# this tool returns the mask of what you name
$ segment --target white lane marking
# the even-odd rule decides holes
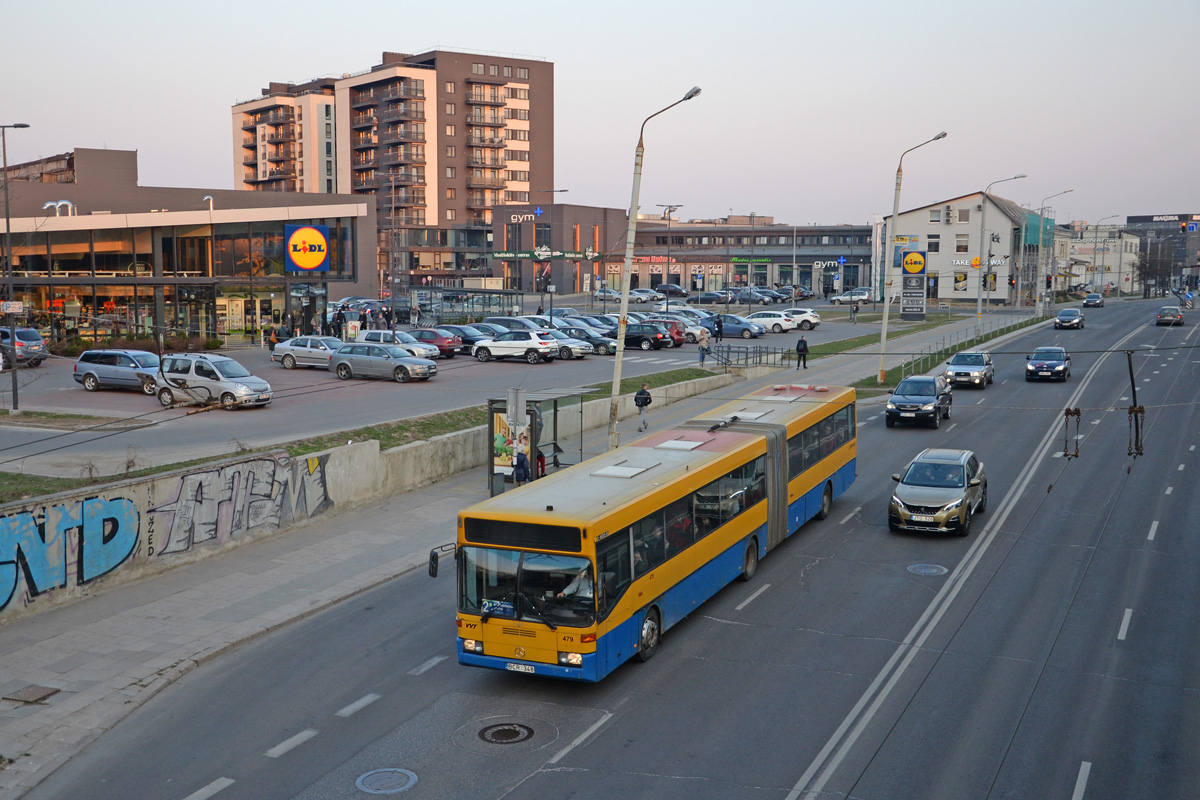
[[[1178,471],[1183,471],[1185,467],[1185,465],[1184,464],[1180,464],[1178,467]]]
[[[1148,534],[1147,540],[1152,542],[1155,538],[1158,525],[1158,520],[1153,521]]]
[[[1142,382],[1150,382],[1151,379],[1147,378],[1142,380],[1144,381]]]
[[[1192,451],[1194,451],[1196,447],[1197,446],[1193,445],[1189,447],[1189,452]]]
[[[1071,800],[1083,800],[1092,764],[1084,760],[1081,764],[1072,796]]]
[[[216,780],[199,790],[187,796],[184,800],[206,800],[234,783],[234,780],[223,777]]]
[[[1125,640],[1130,622],[1132,613],[1132,609],[1130,608],[1125,609],[1125,610],[1118,634],[1117,639],[1121,641]]]
[[[351,704],[336,712],[336,716],[343,717],[349,717],[363,708],[381,698],[380,694],[368,694]]]
[[[1173,492],[1173,487],[1168,486],[1170,487],[1166,487],[1165,494],[1169,495]]]
[[[264,755],[271,758],[278,758],[301,744],[318,735],[317,730],[307,729],[284,741],[267,751]]]
[[[442,655],[433,657],[424,662],[419,666],[408,672],[409,675],[418,676],[435,666],[442,661],[447,659],[449,656]]]
[[[982,404],[986,399],[987,398],[980,398],[976,403],[976,405]]]
[[[734,607],[736,611],[740,611],[770,587],[771,584],[765,584],[754,592],[741,603]]]
[[[1155,372],[1154,370],[1152,374],[1156,375],[1161,373],[1159,372],[1161,371],[1156,370]]]
[[[838,524],[844,524],[856,515],[860,511],[861,511],[862,506],[857,507],[843,518]]]
[[[1089,424],[1096,425],[1100,424],[1101,421],[1099,420],[1092,420]]]
[[[555,764],[583,742],[604,724],[613,716],[612,712],[605,712],[603,716],[596,722],[582,733],[565,748],[557,753],[557,754],[547,762],[551,765]]]
[[[1080,434],[1078,434],[1073,437],[1077,440],[1082,440],[1086,438],[1086,435]]]
[[[1054,458],[1059,458],[1063,457],[1063,452],[1061,451],[1056,451],[1050,456]]]
[[[957,422],[953,423],[947,428],[947,432],[951,431],[957,426]]]
[[[881,415],[877,414],[876,415],[868,417],[868,421],[873,421],[879,418],[880,418]]]
[[[1006,379],[1002,381],[1001,385],[1003,385],[1007,383],[1008,381],[1008,379]]]

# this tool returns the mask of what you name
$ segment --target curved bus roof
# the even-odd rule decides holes
[[[597,520],[644,498],[649,490],[685,478],[743,448],[766,447],[761,433],[751,428],[741,431],[729,421],[736,415],[740,421],[787,426],[809,414],[824,416],[840,401],[853,403],[854,390],[842,387],[814,387],[789,384],[769,387],[717,407],[679,426],[652,433],[633,442],[472,506],[460,512],[461,516],[536,516],[559,525],[575,525],[587,529]],[[718,430],[708,429],[717,424],[726,426]]]

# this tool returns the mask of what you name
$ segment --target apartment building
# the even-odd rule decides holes
[[[417,285],[460,285],[466,277],[492,276],[493,208],[502,205],[552,200],[554,131],[553,64],[544,60],[494,54],[434,50],[419,54],[384,53],[380,63],[367,71],[295,84],[271,83],[260,98],[234,105],[233,118],[236,187],[254,191],[347,192],[373,196],[379,229],[377,266],[381,289],[394,284],[400,292]]]

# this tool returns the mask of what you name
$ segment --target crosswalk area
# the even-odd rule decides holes
[[[632,363],[660,364],[681,365],[695,365],[699,359],[695,355],[687,356],[681,355],[673,358],[663,357],[635,356],[625,356],[624,361]]]

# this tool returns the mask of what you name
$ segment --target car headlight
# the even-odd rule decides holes
[[[482,654],[483,652],[483,642],[478,640],[468,639],[463,639],[463,648],[464,652],[470,652]]]
[[[964,500],[962,497],[944,506],[944,510],[948,512],[953,511],[958,508],[962,505]]]
[[[1033,364],[1027,364],[1026,370],[1033,371],[1037,369]]]
[[[558,661],[561,666],[581,667],[583,662],[583,657],[581,653],[560,652],[558,655]]]
[[[980,377],[983,373],[980,371],[973,371],[969,374],[973,377]]]
[[[251,391],[249,387],[242,383],[234,383],[234,387],[237,392],[242,393],[248,393]]]
[[[932,403],[922,405],[921,409],[924,411],[930,411],[936,409],[936,404]]]
[[[893,402],[888,402],[886,406],[886,410],[896,410],[896,406]]]
[[[1065,365],[1059,365],[1054,367],[1054,371],[1061,371],[1065,369]]]
[[[904,503],[897,495],[892,495],[891,501],[898,509],[907,510],[907,509]]]

